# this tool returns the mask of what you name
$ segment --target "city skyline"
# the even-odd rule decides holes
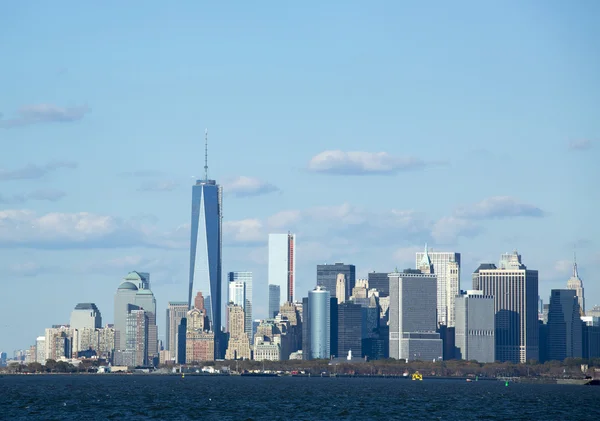
[[[470,289],[470,277],[480,263],[495,262],[499,253],[518,249],[539,273],[539,296],[547,300],[552,289],[564,289],[572,271],[572,252],[576,247],[579,276],[585,281],[586,308],[600,304],[598,225],[593,223],[598,196],[593,181],[599,178],[600,125],[596,117],[600,63],[593,49],[600,32],[592,18],[600,12],[598,5],[546,5],[543,10],[514,2],[509,5],[447,5],[432,15],[422,5],[387,4],[384,11],[355,4],[310,6],[286,14],[280,6],[268,10],[242,5],[232,12],[217,5],[182,4],[167,23],[162,8],[152,3],[142,11],[118,13],[112,6],[77,5],[69,9],[41,5],[31,10],[17,3],[7,6],[0,23],[11,39],[5,54],[21,58],[0,69],[0,77],[10,82],[0,100],[0,139],[4,147],[0,167],[0,283],[0,344],[4,350],[24,347],[49,324],[66,323],[75,303],[95,302],[106,318],[114,313],[113,294],[124,274],[135,269],[150,271],[161,324],[168,301],[184,301],[189,278],[190,186],[203,175],[203,127],[209,127],[213,136],[210,177],[222,184],[226,202],[223,218],[223,274],[234,269],[253,272],[256,317],[267,315],[268,233],[292,231],[301,239],[296,252],[296,300],[313,288],[316,264],[344,262],[357,266],[357,278],[413,266],[415,253],[427,242],[432,250],[461,252],[461,289]],[[16,321],[25,288],[34,309]],[[130,42],[117,46],[105,25],[110,19],[115,36]],[[73,43],[68,27],[78,34],[81,43]],[[160,37],[147,28],[163,27]],[[312,24],[324,29],[316,37]]]

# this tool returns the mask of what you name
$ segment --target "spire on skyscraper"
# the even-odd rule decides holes
[[[205,129],[205,167],[204,165],[205,175],[204,180],[208,180],[208,131],[209,130]]]
[[[573,272],[573,278],[579,279],[577,264],[576,259],[576,253],[574,250],[574,255]]]

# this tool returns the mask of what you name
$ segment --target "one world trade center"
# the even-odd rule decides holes
[[[188,307],[191,308],[193,290],[201,291],[208,300],[205,306],[216,340],[221,331],[221,280],[222,264],[221,260],[222,250],[222,187],[213,180],[208,180],[207,149],[207,141],[205,147],[205,169],[204,179],[198,180],[192,188],[192,201],[189,284]]]

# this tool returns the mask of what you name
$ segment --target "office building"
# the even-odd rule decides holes
[[[369,288],[376,289],[379,293],[379,298],[388,297],[389,295],[389,281],[388,272],[383,273],[381,272],[369,272],[368,275],[368,280]]]
[[[226,350],[225,359],[229,360],[244,359],[251,359],[251,354],[249,338],[245,326],[245,314],[242,306],[231,303],[228,306],[229,336],[227,351]]]
[[[346,282],[345,275],[341,273],[337,275],[336,284],[336,295],[338,304],[340,304],[346,301],[347,301],[348,297],[346,292]]]
[[[496,360],[504,362],[523,363],[533,360],[539,361],[538,295],[538,271],[528,269],[521,261],[521,257],[517,252],[502,254],[499,268],[490,263],[480,265],[473,275],[473,290],[482,290],[484,295],[494,297],[496,352]]]
[[[578,301],[581,316],[585,316],[585,302],[584,289],[583,282],[579,276],[576,259],[574,256],[573,271],[571,278],[567,281],[567,289],[574,290],[576,294]]]
[[[336,263],[334,264],[329,264],[317,265],[317,285],[325,288],[325,290],[329,291],[331,295],[337,298],[336,293],[336,289],[338,274],[342,274],[345,276],[346,286],[346,296],[349,297],[352,295],[352,290],[355,286],[356,276],[356,270],[354,265],[347,265],[343,263]]]
[[[186,320],[185,345],[185,362],[189,364],[205,361],[213,361],[215,358],[215,333],[210,331],[210,321],[205,308],[202,294],[199,292],[196,297],[194,308],[187,313]]]
[[[46,360],[46,348],[45,343],[46,337],[44,336],[39,336],[36,340],[36,356],[35,361],[43,365],[45,364]]]
[[[149,322],[149,315],[145,310],[139,309],[133,309],[127,315],[126,324],[126,347],[125,358],[121,364],[129,366],[147,366],[150,362],[148,358]]]
[[[329,329],[330,333],[329,348],[329,354],[337,356],[338,355],[338,302],[336,297],[330,296],[330,309],[329,316],[330,314],[329,323],[330,327]]]
[[[309,359],[329,359],[330,355],[330,292],[321,286],[317,286],[314,290],[310,291],[308,295],[308,317],[310,341],[310,350]]]
[[[426,274],[418,270],[408,269],[401,273],[395,272],[389,274],[390,297],[389,314],[389,357],[408,361],[415,360],[429,361],[442,359],[443,355],[442,342],[440,335],[436,332],[437,280],[435,274]]]
[[[546,345],[547,359],[552,360],[562,361],[568,358],[582,358],[582,353],[583,323],[580,317],[580,310],[578,300],[577,291],[572,289],[551,289],[548,317],[547,332],[547,343],[542,345]]]
[[[85,328],[93,330],[102,327],[102,319],[101,314],[97,307],[94,303],[79,303],[71,313],[70,324],[70,328],[80,330]]]
[[[281,289],[279,285],[270,284],[268,287],[268,318],[274,318],[278,314],[280,307],[280,291]]]
[[[477,291],[469,290],[457,297],[455,302],[456,310],[455,338],[456,354],[456,359],[473,360],[483,363],[490,363],[495,361],[495,322],[494,299],[492,296],[485,296],[482,291]]]
[[[341,357],[347,355],[351,351],[353,355],[362,356],[362,327],[363,309],[361,305],[350,302],[344,302],[337,305],[337,314],[338,318],[337,323],[338,327],[337,332],[337,351],[336,356]]]
[[[208,171],[207,154],[205,154],[204,179],[198,180],[192,189],[191,229],[190,252],[190,264],[188,304],[191,308],[193,290],[202,291],[206,297],[210,297],[210,305],[206,305],[207,314],[215,331],[215,354],[219,359],[222,346],[220,337],[222,325],[221,321],[222,267],[222,211],[223,207],[222,198],[222,188],[215,181],[208,178]],[[207,142],[204,149],[207,150]]]
[[[169,301],[166,313],[166,323],[165,346],[167,351],[169,349],[171,358],[175,358],[177,351],[177,331],[182,319],[186,317],[187,312],[189,311],[188,302],[178,301]]]
[[[229,272],[228,277],[230,288],[229,290],[231,295],[231,284],[235,285],[233,293],[235,295],[235,299],[231,300],[234,304],[242,306],[245,314],[245,329],[251,344],[253,340],[252,320],[253,316],[252,304],[253,302],[253,281],[252,272],[246,272]],[[243,302],[238,302],[241,296],[239,282],[243,282]]]
[[[429,251],[426,244],[424,252],[420,252],[416,253],[416,267],[424,273],[432,273],[436,275],[437,279],[437,321],[438,325],[454,326],[454,301],[460,290],[460,269],[461,257],[460,253],[452,252],[437,252]]]
[[[296,238],[295,234],[288,233],[286,234],[269,234],[268,247],[268,285],[279,285],[280,295],[279,301],[277,308],[282,304],[286,302],[294,302],[295,298],[295,252]]]

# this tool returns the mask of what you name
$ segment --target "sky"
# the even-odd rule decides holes
[[[149,271],[158,308],[159,337],[163,339],[166,302],[187,299],[191,187],[203,174],[205,128],[209,138],[209,175],[225,187],[223,271],[251,271],[254,275],[254,317],[267,316],[267,233],[295,232],[298,299],[315,286],[317,263],[355,263],[358,276],[415,266],[415,253],[428,244],[431,250],[462,252],[461,289],[471,289],[471,274],[481,262],[498,262],[502,253],[518,250],[528,268],[539,270],[541,298],[547,303],[551,288],[565,288],[575,252],[589,307],[600,302],[600,226],[597,215],[600,204],[600,53],[599,3],[593,0],[409,2],[405,1],[255,2],[156,1],[54,2],[8,0],[0,17],[0,270],[0,352],[29,347],[52,324],[68,323],[71,311],[78,302],[96,302],[106,323],[113,323],[114,293],[128,271]]]

